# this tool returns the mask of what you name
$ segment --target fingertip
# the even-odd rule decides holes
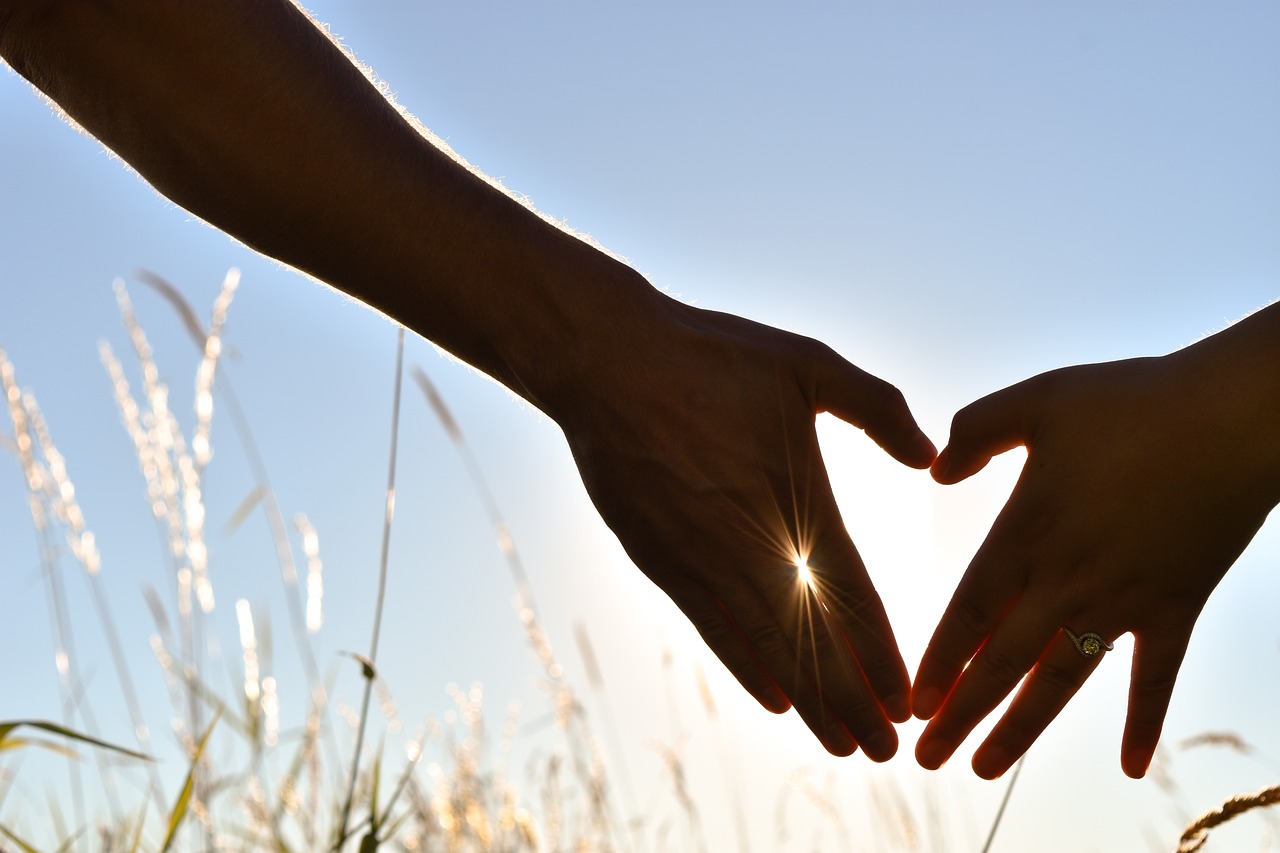
[[[946,447],[939,453],[930,465],[930,473],[934,480],[939,483],[944,485],[948,485],[952,482],[949,477],[951,464],[952,455],[950,451],[950,447]]]
[[[791,709],[792,705],[788,698],[776,689],[772,692],[755,695],[756,700],[767,710],[776,715],[780,715],[785,713]]]
[[[898,741],[896,734],[892,728],[877,732],[861,743],[864,754],[871,760],[877,763],[883,763],[888,761],[897,753]]]
[[[927,686],[912,692],[912,712],[916,718],[923,720],[931,719],[939,710],[945,697],[943,693],[939,688],[932,686]]]
[[[840,725],[829,730],[820,740],[826,750],[831,754],[837,757],[846,757],[852,754],[857,750],[859,745],[844,726]]]
[[[929,737],[926,733],[917,744],[915,751],[915,757],[918,764],[926,770],[938,770],[950,756],[953,748],[939,737]]]
[[[910,467],[921,470],[930,468],[938,457],[938,452],[935,444],[922,431],[918,430],[913,438],[908,452],[901,461]]]
[[[910,719],[912,715],[911,702],[908,693],[898,693],[890,696],[884,700],[884,709],[889,719],[895,723],[903,723]]]
[[[917,470],[928,469],[937,457],[937,447],[919,428],[913,421],[894,431],[867,428],[866,432],[883,450],[900,463]]]
[[[1005,773],[1016,759],[1010,755],[1004,747],[998,744],[987,744],[980,748],[974,755],[971,764],[974,773],[984,780],[991,781],[997,779]]]
[[[829,754],[839,758],[843,758],[853,755],[858,749],[858,744],[850,738],[847,742],[842,742],[838,745],[824,741],[823,745]]]
[[[1122,771],[1130,778],[1137,780],[1144,778],[1148,771],[1154,755],[1154,748],[1143,747],[1123,752],[1121,758]]]

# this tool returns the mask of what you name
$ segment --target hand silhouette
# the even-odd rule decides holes
[[[909,717],[909,677],[879,598],[837,511],[815,434],[814,416],[825,410],[861,428],[895,458],[916,468],[926,468],[936,455],[895,388],[851,365],[823,344],[734,316],[697,309],[668,300],[662,321],[645,328],[638,318],[616,339],[609,365],[626,365],[626,374],[584,382],[570,412],[560,405],[550,410],[566,434],[592,500],[637,565],[676,602],[720,659],[763,706],[779,713],[792,705],[829,751],[844,756],[860,744],[869,757],[881,761],[893,756],[898,740],[887,717],[900,722]],[[798,570],[796,557],[806,557],[810,581]],[[637,328],[643,348],[625,346]]]
[[[1278,418],[1280,317],[1271,308],[1215,336],[1166,357],[1073,367],[1044,374],[976,401],[955,416],[949,444],[932,466],[935,479],[948,485],[977,473],[993,455],[1025,445],[1028,457],[1017,485],[960,582],[925,652],[914,686],[913,711],[930,721],[919,741],[915,756],[926,769],[939,767],[983,718],[1027,675],[1010,707],[972,758],[976,774],[990,779],[1002,774],[1023,754],[1107,655],[1085,656],[1066,633],[1096,632],[1104,644],[1127,632],[1135,637],[1128,711],[1120,761],[1128,776],[1142,777],[1150,762],[1194,623],[1210,594],[1280,498],[1275,429]]]

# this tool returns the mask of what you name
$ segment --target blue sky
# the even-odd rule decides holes
[[[900,385],[935,441],[943,442],[951,413],[978,396],[1053,366],[1169,352],[1275,299],[1280,276],[1280,7],[1270,3],[767,4],[359,3],[309,4],[427,125],[473,163],[628,258],[656,284],[684,299],[819,337],[865,368]],[[229,266],[244,272],[228,326],[229,369],[287,514],[304,510],[319,529],[329,605],[321,655],[366,648],[381,514],[395,334],[385,321],[239,246],[158,197],[92,141],[67,129],[14,74],[0,74],[0,343],[42,403],[104,553],[104,578],[155,708],[167,702],[145,645],[150,626],[139,588],[163,583],[140,480],[96,354],[100,338],[126,350],[110,289],[113,278],[128,280],[180,412],[189,412],[196,354],[166,306],[133,281],[140,267],[174,280],[204,313]],[[934,779],[915,771],[908,754],[918,728],[904,728],[901,758],[884,767],[824,756],[792,715],[778,720],[751,706],[675,612],[631,567],[586,500],[555,426],[496,386],[411,340],[408,361],[426,366],[457,413],[527,561],[553,642],[582,683],[571,626],[585,624],[597,646],[625,754],[641,791],[662,784],[650,741],[681,741],[710,832],[731,823],[722,797],[724,750],[738,754],[754,834],[771,839],[777,794],[793,770],[830,784],[855,829],[877,785],[953,804],[957,826],[985,827],[1003,786],[972,780],[966,762],[976,738]],[[408,393],[383,668],[407,721],[446,709],[445,684],[483,681],[496,710],[517,699],[538,717],[537,668],[510,608],[514,592],[462,466],[420,398]],[[974,482],[945,490],[885,459],[853,430],[824,422],[821,432],[845,519],[883,592],[912,667],[957,577],[1017,474],[1017,459],[1002,460]],[[1130,849],[1171,835],[1181,816],[1162,790],[1121,778],[1117,756],[1127,676],[1127,640],[1032,751],[1000,838],[1007,849]],[[1280,757],[1277,529],[1269,523],[1211,600],[1197,631],[1167,725],[1169,743],[1206,730],[1236,730],[1266,754]],[[0,658],[1,718],[57,716],[58,702],[35,547],[18,467],[0,453],[0,645],[30,653]],[[208,489],[222,643],[234,649],[233,601],[244,597],[272,615],[282,686],[298,687],[272,558],[261,521],[224,536],[220,528],[253,485],[228,423],[216,419]],[[1219,751],[1178,754],[1173,767],[1191,812],[1276,780],[1260,763]],[[87,609],[77,625],[104,709],[115,700]],[[701,721],[693,673],[705,669],[723,716],[718,729]],[[1084,822],[1072,779],[1096,786],[1099,803]],[[354,702],[358,679],[345,668],[337,692]]]

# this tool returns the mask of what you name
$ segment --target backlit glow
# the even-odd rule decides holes
[[[796,553],[794,561],[797,571],[797,578],[808,588],[813,589],[814,585],[814,578],[805,556]]]

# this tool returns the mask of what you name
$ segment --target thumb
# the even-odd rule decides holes
[[[1031,379],[983,397],[960,410],[953,418],[948,443],[932,464],[931,473],[936,482],[946,485],[957,483],[979,472],[993,457],[1016,447],[1027,445],[1030,440],[1033,403]]]
[[[816,366],[813,401],[818,411],[825,411],[865,431],[867,435],[897,461],[917,469],[927,468],[937,455],[936,447],[919,427],[902,394],[896,387],[864,371],[842,358],[832,350],[826,349],[828,357]]]

